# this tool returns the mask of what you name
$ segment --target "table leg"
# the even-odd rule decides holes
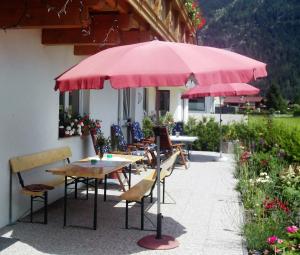
[[[107,197],[107,175],[105,175],[104,182],[104,201],[106,201]]]
[[[128,184],[130,190],[131,187],[131,178],[132,168],[132,164],[129,164],[128,170],[129,172],[129,183]]]
[[[94,200],[94,213],[93,228],[95,231],[97,228],[97,206],[98,190],[98,179],[95,179],[95,185]]]
[[[66,226],[67,216],[67,176],[65,176],[65,181],[64,196],[64,221],[63,225],[64,227]]]

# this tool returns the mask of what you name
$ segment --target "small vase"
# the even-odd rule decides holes
[[[101,161],[104,155],[104,153],[102,149],[100,149],[98,155],[100,159]]]

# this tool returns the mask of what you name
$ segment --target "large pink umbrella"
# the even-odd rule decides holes
[[[182,86],[187,82],[191,75],[194,75],[199,85],[206,85],[219,83],[242,82],[248,82],[259,77],[267,77],[266,64],[230,51],[209,47],[200,46],[189,44],[169,42],[155,40],[148,42],[116,47],[107,49],[87,58],[60,76],[56,78],[56,83],[55,90],[59,89],[61,92],[82,89],[102,89],[104,80],[109,80],[113,88],[120,89],[120,88],[157,86]]]
[[[83,89],[102,89],[104,85],[104,80],[109,80],[113,88],[117,89],[143,87],[176,86],[183,86],[193,74],[199,84],[206,85],[217,83],[242,82],[248,82],[254,79],[267,76],[266,64],[244,56],[228,51],[210,47],[206,47],[189,44],[159,41],[155,40],[154,41],[110,48],[92,56],[84,60],[56,78],[55,90],[59,90],[62,92]],[[156,238],[144,239],[154,245],[158,249],[166,241],[166,236],[161,236],[161,222],[162,216],[160,210],[160,157],[159,135],[157,138],[157,204],[157,233]]]
[[[245,83],[230,83],[226,84],[216,84],[205,86],[196,86],[182,94],[181,98],[186,99],[195,99],[201,97],[211,96],[220,98],[220,155],[219,160],[223,159],[222,158],[222,145],[223,141],[222,136],[222,128],[221,130],[222,122],[222,116],[221,97],[230,96],[254,95],[258,94],[260,91],[259,89],[255,87]]]

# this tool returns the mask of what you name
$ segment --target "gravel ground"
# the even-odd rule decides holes
[[[49,206],[49,212],[48,225],[39,224],[19,223],[0,229],[0,254],[34,255],[43,254],[58,254],[62,255],[105,254],[111,255],[118,254],[169,254],[218,255],[240,255],[245,254],[241,235],[242,213],[237,192],[234,189],[236,182],[233,176],[233,160],[228,156],[229,160],[225,162],[214,162],[213,157],[218,154],[207,152],[193,152],[189,169],[187,170],[180,166],[176,167],[173,173],[166,181],[166,204],[162,205],[163,219],[163,233],[176,237],[180,244],[177,249],[166,251],[155,251],[142,249],[135,243],[144,236],[155,232],[149,231],[154,228],[151,222],[155,222],[156,205],[147,204],[145,227],[148,231],[141,231],[136,229],[124,230],[125,203],[118,200],[119,191],[115,186],[107,192],[109,201],[103,202],[102,196],[103,192],[101,185],[99,192],[98,228],[96,231],[82,228],[62,227],[63,213],[63,201],[60,200]],[[92,226],[93,195],[91,190],[90,200],[69,200],[68,215],[68,224]],[[140,217],[139,205],[134,205],[129,211],[129,223],[131,227],[139,227]],[[133,177],[133,183],[138,181],[144,173]],[[35,219],[42,218],[42,211],[34,214]]]

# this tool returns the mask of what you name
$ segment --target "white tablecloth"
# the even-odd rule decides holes
[[[191,143],[197,140],[198,138],[199,137],[187,136],[170,136],[170,140],[173,142],[180,142],[187,143]]]

